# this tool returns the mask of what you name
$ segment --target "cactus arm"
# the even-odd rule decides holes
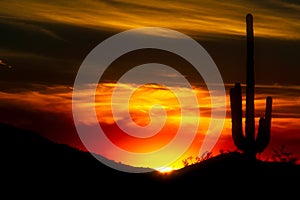
[[[266,123],[266,127],[269,132],[271,131],[271,126],[272,110],[272,97],[268,96],[266,99],[266,108],[265,115]]]
[[[262,152],[265,149],[269,142],[270,136],[266,131],[266,121],[264,117],[261,117],[259,121],[259,124],[258,131],[255,143],[255,151],[258,153]]]
[[[243,150],[245,149],[245,139],[243,134],[242,123],[242,98],[241,87],[239,83],[236,83],[234,87],[230,89],[230,99],[231,105],[230,103],[231,109],[232,129],[232,136],[234,143],[238,148],[238,149]]]
[[[268,145],[270,140],[271,119],[272,111],[272,97],[267,97],[266,100],[266,105],[265,118],[263,117],[260,118],[258,131],[256,141],[255,148],[257,153],[259,153],[263,151]]]

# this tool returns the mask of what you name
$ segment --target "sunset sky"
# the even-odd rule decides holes
[[[0,121],[34,131],[54,141],[70,145],[80,149],[85,149],[75,127],[72,112],[72,93],[77,72],[89,52],[104,40],[120,32],[136,28],[149,27],[161,27],[178,31],[192,38],[204,47],[217,66],[225,85],[227,115],[220,137],[212,151],[215,156],[222,150],[235,150],[231,135],[231,127],[229,89],[238,81],[245,87],[246,52],[245,27],[245,17],[248,12],[254,15],[255,54],[255,99],[256,129],[259,117],[264,113],[266,96],[273,96],[273,115],[271,127],[271,142],[261,156],[265,158],[270,157],[273,149],[278,149],[282,144],[300,160],[300,62],[299,58],[300,46],[300,2],[289,0],[244,1],[240,0],[227,1],[195,0],[169,0],[165,1],[151,0],[132,1],[126,0],[55,0],[51,1],[25,0],[21,1],[11,0],[0,0]],[[211,100],[203,79],[195,73],[189,63],[173,54],[163,51],[142,50],[126,54],[111,64],[98,84],[95,101],[91,104],[78,101],[76,105],[81,109],[85,126],[92,128],[96,126],[86,110],[94,106],[99,123],[111,141],[123,149],[137,153],[146,153],[162,147],[175,137],[182,117],[180,113],[185,110],[200,114],[192,114],[182,120],[184,128],[189,135],[196,123],[196,135],[190,147],[170,166],[174,168],[182,168],[182,159],[192,156],[197,156],[211,121]],[[111,108],[111,98],[114,87],[123,74],[134,66],[150,63],[162,63],[173,68],[186,77],[193,88],[180,87],[181,82],[172,85],[172,80],[181,74],[169,73],[154,67],[147,73],[147,78],[156,75],[161,79],[171,82],[170,88],[157,82],[138,87],[135,83],[124,83],[119,85],[122,91],[129,89],[135,90],[128,103],[128,108],[121,105],[116,111],[119,118],[114,118]],[[128,130],[133,130],[132,124],[127,124],[125,117],[129,107],[129,114],[133,122],[141,127],[146,126],[151,122],[150,117],[154,117],[154,128],[162,122],[161,110],[152,112],[151,106],[160,104],[165,111],[166,120],[158,134],[148,138],[135,138],[127,134],[117,125],[127,126]],[[99,150],[95,146],[94,151],[118,162],[136,166],[157,167],[157,163],[173,155],[176,150],[162,154],[152,164],[142,160],[138,161],[120,157],[114,152]],[[177,91],[187,104],[182,107],[173,91]],[[80,94],[83,99],[93,91],[88,88]],[[193,103],[191,94],[196,94],[199,105]],[[116,98],[126,100],[125,94],[121,93]],[[173,37],[171,34],[163,37]]]

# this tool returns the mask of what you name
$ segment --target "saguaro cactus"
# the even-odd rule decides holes
[[[246,18],[247,46],[247,52],[246,75],[246,102],[245,125],[245,134],[243,134],[242,119],[243,115],[242,108],[242,92],[240,83],[236,83],[234,87],[230,89],[231,114],[232,122],[232,135],[234,143],[238,149],[242,150],[245,155],[252,159],[256,159],[256,154],[262,152],[266,148],[269,143],[270,139],[271,120],[272,110],[272,97],[267,96],[266,101],[266,105],[265,116],[260,118],[257,136],[255,134],[255,123],[254,100],[254,91],[255,87],[254,70],[254,45],[253,22],[253,17],[251,14],[247,14]]]

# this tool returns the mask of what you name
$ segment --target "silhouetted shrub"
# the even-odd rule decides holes
[[[294,157],[292,152],[287,151],[285,145],[281,145],[278,149],[273,149],[272,152],[271,160],[275,162],[283,162],[296,163],[298,159],[295,157]]]
[[[212,157],[212,155],[213,157],[212,152],[206,152],[204,153],[200,156],[195,156],[197,157],[190,156],[185,159],[182,160],[182,162],[184,166],[185,167],[190,165],[195,164],[208,159]]]

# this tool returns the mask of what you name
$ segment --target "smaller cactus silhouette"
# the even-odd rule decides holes
[[[255,124],[254,101],[254,90],[255,86],[254,75],[254,45],[253,22],[253,17],[251,14],[247,14],[246,18],[247,30],[247,53],[246,76],[246,102],[245,125],[245,135],[243,134],[242,119],[243,115],[242,108],[242,92],[241,85],[237,82],[234,87],[230,89],[231,114],[232,122],[232,136],[234,143],[237,147],[239,149],[243,151],[245,155],[252,159],[256,159],[256,154],[261,152],[268,146],[270,139],[271,122],[272,108],[272,97],[267,96],[266,101],[266,105],[265,116],[260,118],[257,136],[255,136]]]

